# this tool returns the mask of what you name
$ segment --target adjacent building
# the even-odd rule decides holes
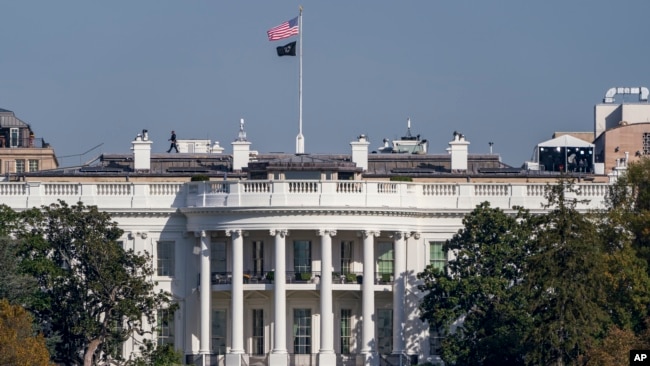
[[[20,174],[28,172],[36,172],[40,170],[50,170],[58,167],[58,162],[53,148],[40,137],[36,137],[29,124],[28,124],[17,118],[13,112],[5,109],[0,109],[0,175],[4,175],[6,180],[12,174]]]

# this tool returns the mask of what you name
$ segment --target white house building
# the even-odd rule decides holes
[[[159,287],[172,293],[180,307],[173,315],[159,308],[160,325],[155,333],[160,343],[171,343],[185,355],[187,363],[203,365],[405,365],[438,361],[436,337],[429,337],[428,325],[420,321],[417,308],[422,295],[417,288],[417,276],[427,265],[442,266],[447,259],[441,245],[462,227],[462,217],[484,201],[508,211],[519,205],[535,211],[542,210],[546,183],[557,181],[560,173],[514,169],[501,164],[497,155],[471,155],[463,135],[454,135],[448,154],[372,154],[365,136],[351,143],[351,154],[328,155],[251,153],[242,126],[231,155],[212,152],[169,154],[151,154],[151,142],[146,134],[136,137],[131,154],[103,155],[99,164],[70,170],[55,170],[21,174],[0,185],[0,202],[19,209],[49,204],[61,199],[71,203],[81,201],[110,213],[124,231],[123,247],[153,253]],[[602,207],[607,185],[606,177],[578,171],[580,197],[591,200],[582,209]],[[136,340],[125,345],[125,353],[137,350]],[[208,181],[190,181],[190,176],[206,176]]]

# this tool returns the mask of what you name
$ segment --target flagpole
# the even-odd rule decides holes
[[[302,51],[303,47],[302,30],[302,11],[303,9],[301,5],[299,8],[299,18],[298,22],[299,32],[299,132],[296,138],[296,154],[304,154],[304,137],[302,133],[302,69]]]

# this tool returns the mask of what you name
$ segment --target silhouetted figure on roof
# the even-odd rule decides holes
[[[167,141],[171,141],[171,144],[169,150],[168,149],[167,153],[170,153],[172,149],[175,149],[176,153],[178,153],[177,143],[175,131],[172,130],[170,139]]]

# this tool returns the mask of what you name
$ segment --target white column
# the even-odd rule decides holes
[[[286,255],[285,253],[287,230],[274,230],[270,230],[270,235],[275,237],[275,254],[274,285],[274,346],[269,359],[269,365],[275,365],[284,366],[288,365],[288,354],[286,344]]]
[[[232,315],[232,322],[231,326],[232,332],[231,348],[230,353],[239,355],[244,353],[243,343],[244,339],[243,329],[244,327],[244,311],[243,276],[243,234],[241,230],[231,230],[226,233],[232,237],[232,307],[231,311]],[[239,361],[242,358],[238,357]]]
[[[374,273],[375,269],[374,246],[374,238],[379,235],[379,231],[363,230],[363,269],[362,296],[362,333],[361,352],[364,357],[364,365],[378,365],[376,350],[375,325],[374,314],[375,314]]]
[[[332,285],[332,236],[336,236],[336,230],[319,230],[318,235],[321,235],[321,271],[320,288],[321,334],[320,341],[321,345],[319,353],[319,365],[336,365],[336,357],[333,346],[334,332],[333,302]]]
[[[402,354],[404,351],[404,340],[403,333],[405,318],[404,309],[405,287],[406,261],[406,249],[405,240],[410,234],[403,232],[396,232],[394,235],[394,274],[393,297],[393,354]]]
[[[200,343],[199,354],[210,354],[210,333],[211,325],[210,321],[211,301],[211,281],[210,258],[210,238],[205,231],[195,233],[196,236],[200,237],[201,244],[200,257],[200,335]]]

